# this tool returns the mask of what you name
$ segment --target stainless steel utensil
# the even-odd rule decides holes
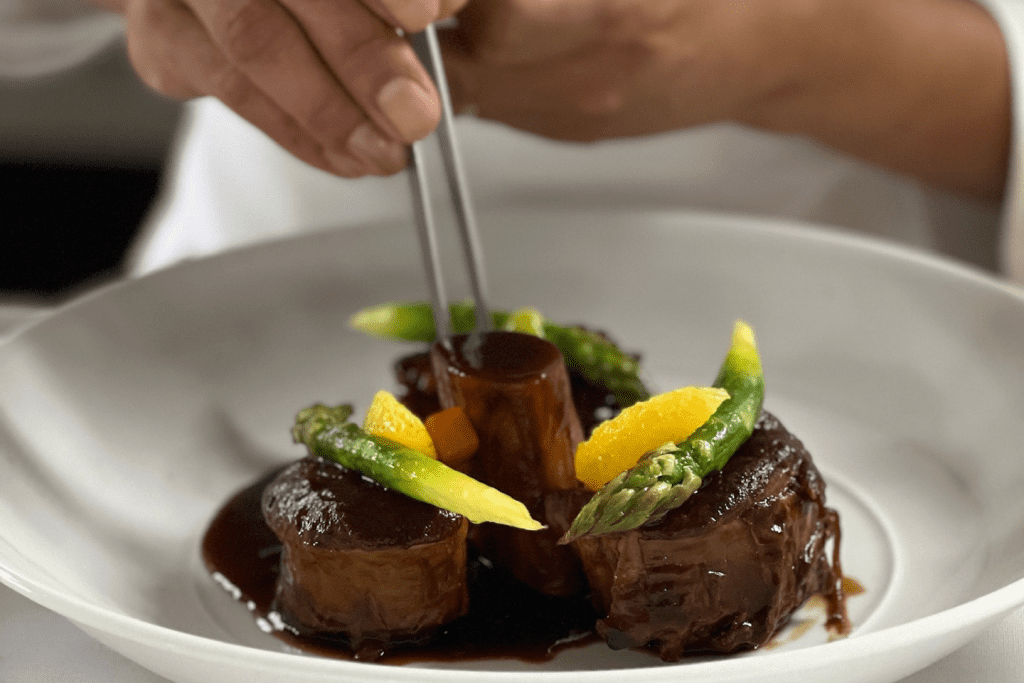
[[[453,205],[476,314],[476,331],[485,331],[491,328],[490,310],[487,301],[486,279],[483,268],[483,257],[473,209],[459,151],[450,96],[435,28],[431,24],[423,32],[411,36],[411,43],[418,56],[433,78],[441,98],[441,121],[435,133],[441,151],[447,183]],[[415,215],[423,259],[431,292],[436,332],[439,339],[450,336],[451,329],[447,295],[445,289],[429,192],[423,146],[424,140],[412,145],[408,174],[411,182]]]

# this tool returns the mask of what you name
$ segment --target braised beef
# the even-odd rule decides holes
[[[457,336],[433,345],[431,354],[441,407],[462,406],[475,429],[481,445],[468,467],[468,474],[522,502],[536,520],[546,524],[545,499],[553,493],[582,487],[575,477],[574,454],[583,432],[571,398],[569,378],[560,351],[551,343],[534,336],[509,331]],[[553,528],[532,532],[491,524],[474,526],[469,535],[482,554],[540,592],[551,595],[569,595],[587,590],[578,560],[572,550],[557,543],[560,534]]]
[[[317,457],[299,461],[236,497],[219,514],[203,543],[207,564],[253,599],[259,616],[279,618],[294,644],[394,662],[512,655],[540,661],[572,643],[586,642],[593,628],[612,648],[648,648],[668,662],[692,653],[728,653],[762,647],[810,596],[821,593],[828,600],[830,625],[840,632],[847,628],[839,554],[839,516],[825,505],[825,485],[804,446],[771,415],[763,413],[753,434],[721,472],[713,473],[690,499],[659,522],[629,532],[584,538],[567,547],[556,543],[591,494],[574,477],[574,452],[589,427],[619,411],[607,392],[568,371],[556,346],[536,337],[507,332],[458,336],[395,363],[395,373],[405,390],[402,401],[421,417],[456,404],[465,410],[481,442],[466,468],[470,475],[519,499],[548,529],[532,533],[493,524],[469,525],[465,519],[386,489],[363,475]],[[242,511],[262,500],[262,518],[257,525]],[[230,559],[245,556],[252,576]]]
[[[389,490],[361,474],[320,458],[306,458],[285,468],[264,490],[262,504],[265,521],[283,545],[274,608],[292,632],[346,640],[358,659],[376,659],[390,646],[427,639],[437,628],[466,613],[468,608],[466,539],[468,522],[462,517]]]
[[[766,643],[789,619],[790,615],[812,595],[823,594],[830,600],[830,621],[842,629],[845,621],[839,560],[839,525],[837,513],[825,506],[825,485],[803,444],[770,414],[763,414],[749,440],[735,453],[721,472],[712,473],[690,499],[658,523],[627,532],[582,538],[574,544],[580,553],[599,615],[597,630],[614,649],[649,646],[668,662],[694,652],[728,653],[756,648]]]
[[[394,375],[401,388],[398,397],[401,403],[422,419],[441,409],[437,394],[437,387],[430,361],[429,350],[401,357],[393,366]],[[608,389],[592,382],[579,372],[570,367],[568,371],[572,398],[585,438],[589,437],[596,425],[617,415],[623,407]]]

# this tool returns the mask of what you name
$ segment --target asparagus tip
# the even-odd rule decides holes
[[[388,304],[381,304],[359,310],[350,317],[348,323],[350,328],[367,334],[378,336],[387,336],[389,329],[393,326],[395,319],[395,307]]]
[[[755,334],[750,325],[742,320],[737,320],[734,324],[731,341],[732,343],[728,357],[741,366],[746,373],[752,375],[760,375],[762,371]]]
[[[541,313],[536,308],[530,307],[525,307],[514,310],[510,315],[504,326],[504,330],[530,334],[541,338],[545,338],[544,329],[544,319]]]

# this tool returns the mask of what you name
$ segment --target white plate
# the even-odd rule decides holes
[[[424,286],[411,227],[384,226],[315,235],[226,254],[104,289],[36,323],[0,348],[0,581],[67,617],[105,644],[176,682],[381,681],[576,681],[584,668],[593,681],[769,681],[817,675],[833,683],[894,681],[949,653],[1024,601],[1024,469],[1018,432],[1024,416],[1024,297],[975,273],[889,246],[813,229],[718,215],[538,211],[483,215],[494,303],[502,307],[537,304],[554,320],[583,321],[609,329],[628,348],[641,350],[656,387],[709,382],[722,358],[733,319],[746,318],[758,331],[768,385],[766,405],[806,442],[829,483],[829,501],[842,514],[844,569],[868,589],[849,603],[856,629],[848,639],[828,643],[821,628],[784,634],[778,645],[746,656],[666,665],[646,655],[593,647],[564,653],[546,666],[503,661],[439,668],[368,665],[295,654],[255,628],[245,611],[218,590],[199,566],[198,545],[208,520],[225,498],[268,466],[300,455],[287,434],[295,410],[313,401],[367,403],[376,389],[393,386],[389,364],[405,347],[352,334],[344,324],[354,309],[386,300],[422,297]]]

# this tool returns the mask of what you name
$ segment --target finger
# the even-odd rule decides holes
[[[212,94],[218,96],[230,108],[257,127],[298,158],[320,169],[347,177],[359,177],[369,174],[382,174],[384,169],[347,153],[331,153],[301,127],[298,122],[261,91],[227,60],[189,9],[176,1],[165,2],[133,3],[134,8],[126,17],[129,54],[137,71],[146,83],[163,94],[181,99]]]
[[[389,24],[400,28],[407,32],[418,32],[437,19],[439,14],[439,0],[363,0],[364,4],[373,12]]]
[[[136,73],[145,84],[160,94],[174,99],[185,100],[206,94],[196,88],[191,78],[184,76],[176,66],[178,62],[172,52],[195,50],[203,53],[205,36],[196,34],[194,17],[176,3],[137,2],[126,4],[124,15],[126,51]]]
[[[282,0],[303,26],[322,57],[356,103],[379,128],[397,140],[408,143],[421,139],[432,131],[440,119],[440,103],[434,85],[409,44],[377,16],[358,5],[330,0]]]
[[[294,18],[284,7],[273,0],[218,0],[213,3],[197,0],[193,10],[233,69],[223,68],[211,85],[212,92],[238,111],[249,94],[244,84],[251,83],[296,122],[298,126],[321,145],[327,158],[349,155],[369,161],[389,172],[396,172],[404,167],[406,151],[404,146],[367,122],[366,115],[352,99],[315,50]]]

